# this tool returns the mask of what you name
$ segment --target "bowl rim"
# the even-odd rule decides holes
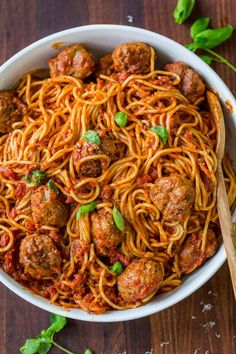
[[[178,290],[182,287],[180,286],[168,294],[176,294],[165,299],[163,305],[162,301],[155,303],[151,302],[135,309],[125,310],[113,310],[100,315],[89,314],[82,310],[78,309],[66,309],[52,304],[47,300],[38,295],[34,294],[30,290],[18,283],[8,275],[0,268],[0,281],[12,291],[16,294],[30,303],[44,310],[74,319],[91,322],[116,322],[136,319],[150,315],[166,309],[183,300],[197,290],[213,276],[226,260],[225,250],[223,243],[214,257],[204,264],[201,268],[189,276],[192,278],[197,278],[197,282],[185,281],[186,288],[184,294]],[[191,57],[202,66],[206,73],[213,76],[218,82],[226,96],[231,102],[233,107],[236,109],[236,101],[230,90],[216,72],[205,63],[195,54],[191,52],[179,43],[161,34],[146,29],[130,26],[111,24],[94,24],[83,26],[75,27],[54,33],[38,40],[27,46],[15,54],[0,66],[0,74],[6,70],[19,59],[24,56],[32,50],[56,40],[62,36],[89,31],[107,30],[110,29],[141,35],[153,37],[158,44],[158,40],[174,46],[178,49],[187,54],[187,57]]]

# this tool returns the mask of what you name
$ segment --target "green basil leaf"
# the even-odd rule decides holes
[[[200,18],[195,21],[191,27],[190,32],[191,37],[194,39],[196,35],[207,29],[209,24],[210,18],[208,17],[203,17],[205,18]]]
[[[20,352],[24,354],[33,354],[37,353],[40,347],[41,339],[42,338],[36,337],[38,338],[27,339],[24,345],[20,348]]]
[[[96,132],[92,130],[88,130],[83,136],[82,139],[83,139],[88,142],[93,143],[97,145],[101,144],[100,143],[100,138],[97,132]]]
[[[84,354],[93,354],[94,352],[89,348],[87,348],[84,352]]]
[[[43,171],[36,169],[37,170],[33,170],[29,175],[25,177],[25,179],[27,183],[35,186],[41,184],[47,177],[47,173]]]
[[[209,29],[197,34],[194,42],[197,46],[198,48],[203,49],[210,49],[215,47],[219,45],[225,41],[230,38],[233,32],[233,27],[229,25],[229,26],[221,28],[213,29]]]
[[[55,314],[51,314],[50,317],[50,321],[52,326],[54,326],[54,332],[56,332],[56,333],[60,331],[64,328],[67,323],[67,318],[64,316],[59,315]]]
[[[122,215],[114,205],[113,209],[112,214],[113,212],[113,218],[115,223],[117,227],[120,231],[124,231],[125,227],[125,224],[124,219]]]
[[[189,43],[191,44],[186,44],[185,47],[190,50],[190,51],[195,52],[197,49],[196,45],[193,43]]]
[[[195,4],[195,0],[178,0],[176,7],[173,12],[173,17],[175,21],[175,23],[180,24],[182,24],[190,15],[192,11]]]
[[[166,145],[168,138],[168,133],[165,127],[161,126],[155,126],[149,129],[159,136],[162,140],[164,146]]]
[[[40,344],[40,348],[39,346],[38,353],[41,354],[47,354],[50,350],[52,346],[52,343],[43,338],[42,337]]]
[[[119,275],[123,272],[123,268],[122,264],[118,261],[116,261],[113,265],[109,267],[110,271],[116,274],[117,275]]]
[[[90,212],[91,211],[95,210],[97,203],[94,201],[88,204],[84,205],[83,205],[79,207],[76,213],[76,220],[77,220],[81,219],[79,218],[86,214]]]
[[[212,59],[212,57],[205,55],[200,55],[200,58],[204,61],[209,65],[211,65]]]
[[[127,122],[127,117],[126,113],[122,112],[117,112],[115,115],[114,119],[118,126],[123,127],[125,127]]]
[[[54,182],[52,179],[49,179],[48,183],[47,181],[47,185],[50,189],[54,190],[58,195],[59,193],[59,191]]]

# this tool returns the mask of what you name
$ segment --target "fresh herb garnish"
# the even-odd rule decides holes
[[[117,112],[115,115],[114,119],[118,126],[123,127],[125,127],[127,122],[127,117],[126,113],[122,112]]]
[[[199,55],[199,57],[209,65],[211,64],[212,60],[212,58],[206,55]]]
[[[123,268],[122,264],[118,261],[116,261],[113,265],[109,267],[110,271],[116,274],[117,275],[119,275],[123,272]]]
[[[25,179],[28,184],[35,185],[35,186],[41,184],[47,177],[47,173],[36,169],[37,170],[33,170],[29,175],[25,177]]]
[[[233,27],[229,25],[225,27],[213,29],[208,29],[209,22],[209,18],[205,17],[206,18],[200,18],[195,21],[191,27],[190,34],[193,39],[193,43],[185,45],[185,47],[194,52],[200,50],[207,53],[207,56],[205,53],[200,55],[200,58],[210,65],[214,61],[222,63],[226,65],[230,68],[236,73],[236,67],[226,59],[214,51],[212,49],[218,46],[224,42],[232,36],[233,31]]]
[[[100,138],[97,132],[96,132],[92,130],[88,130],[83,136],[82,139],[83,139],[88,142],[93,143],[97,145],[101,144],[100,143]]]
[[[36,354],[34,353],[44,354],[48,353],[51,348],[53,345],[57,347],[62,351],[68,354],[72,354],[74,353],[70,351],[60,345],[56,342],[54,340],[54,334],[57,333],[63,329],[67,322],[67,321],[66,317],[54,314],[51,314],[50,319],[51,326],[48,329],[42,330],[39,336],[35,338],[29,339],[27,339],[25,343],[20,349],[21,353],[26,354]]]
[[[93,351],[89,348],[87,348],[84,352],[84,354],[93,354]]]
[[[57,187],[52,179],[49,179],[48,183],[47,181],[47,185],[50,189],[54,190],[58,195],[59,193],[59,191]]]
[[[198,34],[207,29],[210,21],[210,18],[208,17],[203,17],[205,18],[200,18],[195,21],[191,27],[190,32],[191,37],[194,39],[196,36]]]
[[[117,227],[120,231],[124,231],[125,228],[125,224],[124,219],[122,215],[114,205],[112,213],[114,221]]]
[[[91,211],[95,210],[97,203],[94,201],[90,203],[89,204],[83,205],[79,207],[76,213],[76,220],[78,220],[84,215],[90,212]]]
[[[178,0],[176,7],[173,12],[173,16],[175,21],[177,24],[181,24],[191,15],[193,8],[195,4],[195,0]]]
[[[149,129],[159,136],[162,140],[164,146],[166,145],[168,138],[168,133],[165,127],[161,126],[154,126]]]

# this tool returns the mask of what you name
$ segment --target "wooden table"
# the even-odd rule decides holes
[[[70,320],[68,326],[57,337],[59,342],[78,354],[82,353],[86,347],[92,348],[96,354],[142,354],[146,353],[159,354],[236,354],[236,309],[227,265],[225,264],[209,282],[198,291],[187,299],[165,311],[149,317],[134,321],[110,324],[96,324]],[[184,44],[190,41],[188,31],[192,20],[201,16],[210,16],[213,26],[219,26],[229,23],[236,27],[236,1],[228,0],[198,0],[190,21],[181,26],[175,25],[172,18],[172,11],[176,4],[176,0],[76,0],[43,0],[39,1],[31,0],[0,0],[0,64],[27,45],[49,34],[72,27],[97,23],[105,23],[122,24],[146,28],[158,32]],[[49,314],[37,308],[21,299],[1,285],[0,292],[1,327],[0,346],[0,354],[14,354],[19,353],[19,349],[26,339],[37,335],[41,329],[47,327],[49,322]],[[230,88],[236,95],[236,75],[224,66],[218,63],[214,68]],[[232,39],[220,47],[220,52],[236,64],[235,46],[236,34]],[[127,20],[129,15],[133,17],[132,24]],[[57,349],[53,349],[50,353],[61,353]]]

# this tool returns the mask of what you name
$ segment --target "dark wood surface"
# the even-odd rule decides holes
[[[86,347],[92,348],[96,354],[146,354],[150,353],[155,354],[236,354],[236,308],[227,265],[225,264],[209,282],[194,294],[185,300],[169,309],[155,315],[138,320],[128,322],[109,324],[94,324],[70,320],[68,326],[57,337],[58,341],[77,354],[83,353]],[[123,24],[146,28],[158,32],[184,44],[190,41],[188,31],[192,20],[201,16],[210,16],[213,27],[229,23],[236,27],[236,0],[198,0],[190,20],[181,26],[175,25],[171,16],[176,0],[61,0],[0,0],[0,64],[27,45],[49,34],[72,27],[89,24],[106,23]],[[19,298],[0,284],[0,305],[1,317],[0,354],[14,354],[19,353],[19,349],[26,339],[37,335],[41,329],[48,326],[49,314],[39,309]],[[214,68],[231,89],[236,95],[236,75],[221,64],[216,64]],[[232,39],[220,47],[220,52],[236,65],[236,33]],[[133,16],[133,23],[128,22],[127,15]],[[53,349],[51,353],[61,353],[58,349]]]

